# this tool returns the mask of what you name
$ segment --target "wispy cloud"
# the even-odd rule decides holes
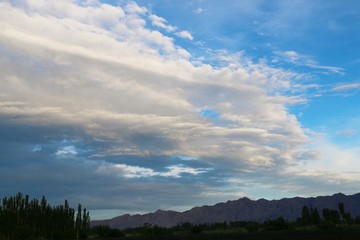
[[[157,177],[161,177],[180,178],[184,174],[196,175],[207,172],[213,169],[199,168],[195,168],[189,167],[182,165],[172,165],[165,168],[166,171],[156,171],[152,169],[138,166],[134,166],[123,164],[108,164],[106,165],[102,165],[97,168],[96,173],[104,175],[115,174],[127,178],[142,178]]]
[[[360,82],[356,82],[354,83],[347,83],[339,84],[334,87],[333,88],[332,90],[336,92],[340,92],[356,90],[360,90]]]
[[[301,54],[295,51],[291,50],[289,51],[277,51],[273,52],[279,57],[280,57],[280,60],[291,63],[295,65],[308,67],[314,69],[324,70],[325,72],[332,73],[342,74],[344,73],[344,69],[339,67],[331,66],[327,66],[319,64],[314,58],[313,56]]]
[[[200,14],[204,12],[204,9],[199,7],[200,8],[198,8],[195,10],[193,11],[197,14]]]
[[[336,133],[337,135],[345,137],[352,137],[358,134],[358,132],[356,130],[352,129],[343,129],[345,130],[337,131]]]

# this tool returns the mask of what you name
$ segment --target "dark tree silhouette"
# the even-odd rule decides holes
[[[310,211],[310,223],[313,225],[319,225],[320,221],[320,219],[321,219],[318,211],[317,208],[311,208]]]
[[[310,224],[310,215],[309,208],[307,206],[303,206],[302,211],[302,223],[305,225]]]
[[[75,225],[74,217],[75,213],[74,209],[70,208],[66,199],[65,204],[53,207],[48,204],[44,195],[39,202],[38,198],[30,201],[29,195],[23,196],[20,192],[13,197],[6,197],[1,200],[0,209],[0,239],[73,239],[78,237],[77,232],[86,232],[89,228],[90,219],[89,214],[85,208],[83,214],[81,211],[81,206],[79,203],[80,211],[76,216],[80,216],[80,223]],[[82,213],[84,217],[81,218]]]

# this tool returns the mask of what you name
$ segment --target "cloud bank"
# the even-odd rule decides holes
[[[92,209],[118,209],[125,212],[136,211],[150,211],[159,208],[183,209],[189,206],[220,201],[251,193],[252,188],[275,188],[279,191],[302,193],[301,180],[314,181],[292,169],[312,153],[304,147],[309,138],[295,116],[287,110],[290,105],[305,101],[294,90],[300,75],[283,69],[270,67],[264,62],[253,62],[241,53],[216,52],[217,65],[206,63],[194,58],[189,51],[176,44],[175,39],[166,33],[178,31],[163,18],[154,15],[147,9],[132,2],[118,6],[89,1],[78,4],[74,1],[29,1],[0,2],[0,71],[0,112],[1,146],[0,185],[6,195],[19,191],[48,195],[54,201],[65,198],[80,202]],[[193,41],[193,36],[184,29],[174,34]],[[316,181],[323,181],[317,175]],[[153,30],[149,24],[158,28]],[[10,176],[18,176],[15,180]]]

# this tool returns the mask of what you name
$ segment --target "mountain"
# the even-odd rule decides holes
[[[245,197],[240,199],[210,206],[195,207],[190,210],[182,212],[157,210],[157,212],[140,215],[139,214],[133,215],[128,214],[105,220],[92,221],[90,226],[103,225],[107,225],[113,228],[117,228],[122,229],[139,227],[146,223],[166,227],[170,227],[187,222],[195,224],[208,223],[218,223],[234,221],[252,221],[261,222],[279,217],[283,217],[288,220],[294,221],[301,216],[301,210],[304,205],[318,209],[319,213],[322,214],[322,209],[326,208],[338,210],[338,203],[343,202],[345,207],[345,211],[351,213],[351,217],[360,216],[360,193],[348,196],[340,193],[329,196],[323,196],[307,198],[296,197],[294,198],[286,198],[279,200],[267,200],[263,199],[255,200],[251,200]]]

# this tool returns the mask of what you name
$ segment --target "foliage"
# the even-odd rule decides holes
[[[302,209],[302,215],[300,221],[300,222],[303,226],[310,225],[318,225],[320,222],[320,216],[318,211],[317,208],[309,208],[309,207],[305,205]]]
[[[282,217],[278,217],[277,219],[270,219],[262,223],[256,222],[246,221],[215,223],[210,223],[196,224],[185,222],[171,228],[165,228],[145,223],[141,228],[129,229],[123,231],[123,235],[142,237],[156,239],[159,237],[166,239],[171,239],[175,236],[186,236],[190,239],[206,239],[206,236],[215,235],[223,235],[227,236],[233,234],[244,234],[248,233],[249,235],[256,234],[282,232],[290,232],[299,230],[312,231],[331,231],[345,227],[350,224],[355,223],[360,224],[360,217],[353,219],[350,214],[345,211],[345,207],[343,203],[338,204],[339,210],[323,208],[321,216],[317,208],[307,206],[303,206],[301,213],[301,217],[295,222],[290,222]]]
[[[81,213],[81,205],[79,204],[80,212],[77,213],[77,217],[75,222],[75,210],[69,207],[67,200],[65,200],[64,205],[54,206],[53,207],[48,204],[44,195],[40,201],[37,199],[30,200],[28,195],[24,196],[20,193],[19,193],[12,197],[6,197],[2,199],[0,209],[0,239],[65,239],[86,238],[86,232],[89,228],[90,220],[89,213],[85,209]]]
[[[275,220],[269,220],[264,223],[265,229],[268,231],[274,231],[287,230],[289,227],[289,222],[284,219],[285,218],[280,217]]]
[[[340,223],[340,216],[337,210],[327,209],[329,208],[324,208],[323,211],[324,220],[329,222],[335,225]]]

